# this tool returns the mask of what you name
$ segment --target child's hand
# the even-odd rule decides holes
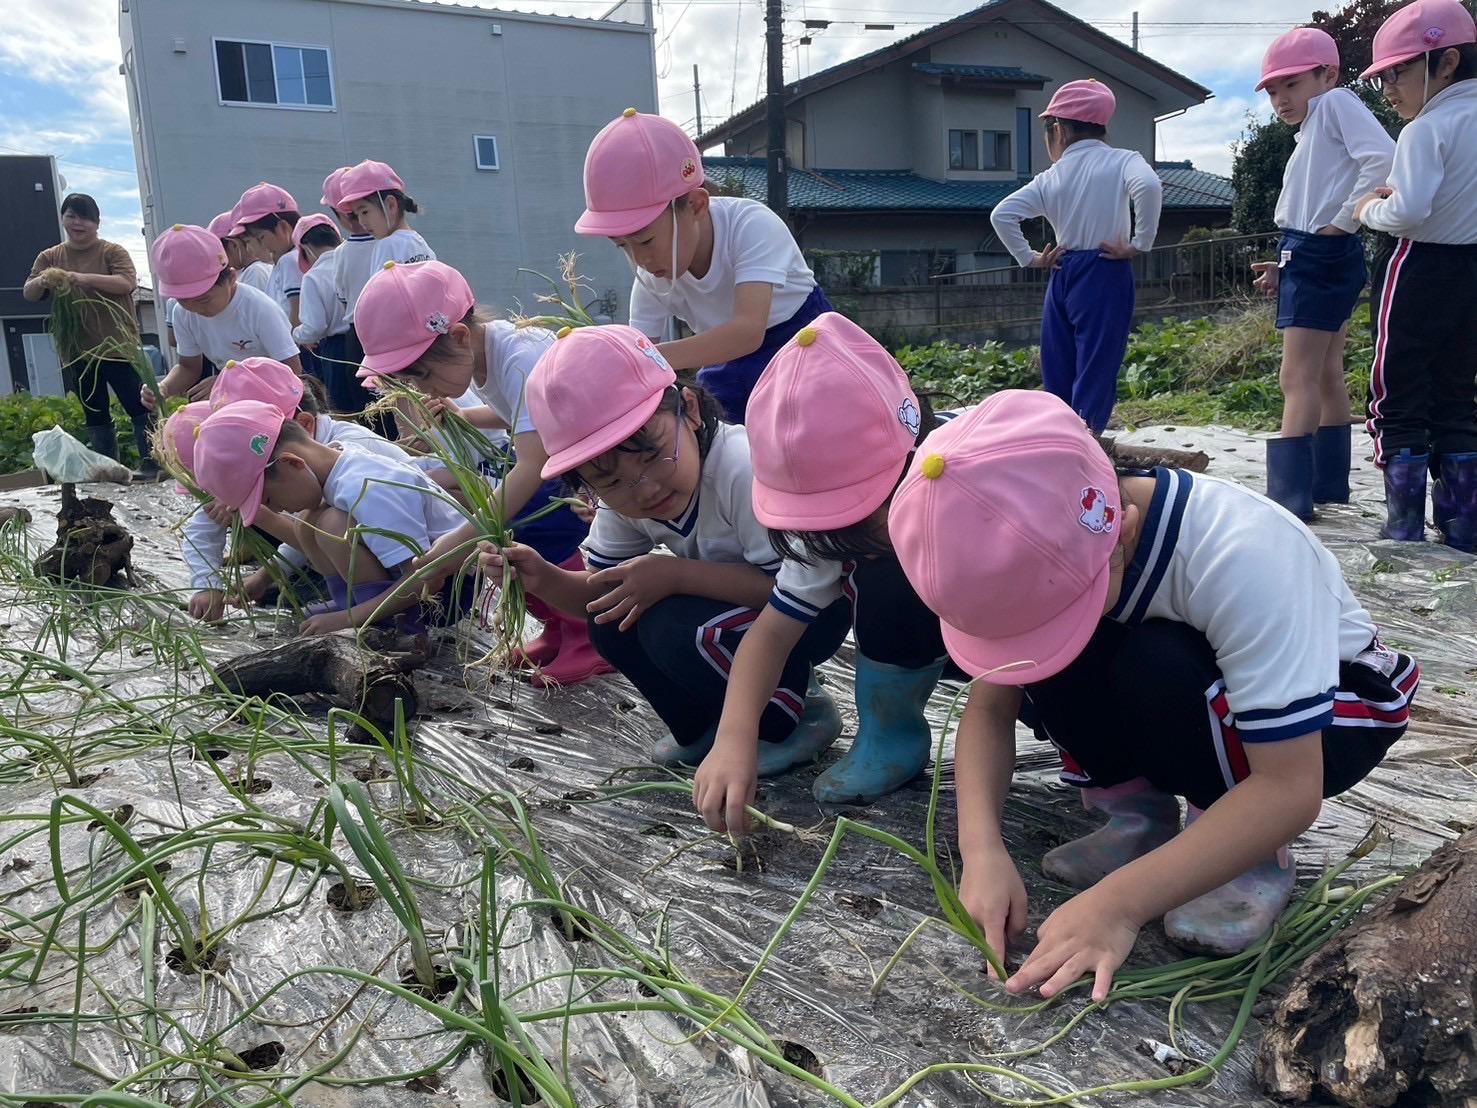
[[[1251,264],[1251,268],[1257,275],[1253,282],[1253,287],[1269,296],[1276,295],[1280,282],[1280,268],[1276,262],[1256,262]]]
[[[1110,260],[1130,260],[1137,256],[1140,252],[1128,242],[1117,240],[1118,241],[1100,243],[1100,256]]]
[[[203,510],[208,518],[217,525],[229,529],[232,525],[237,515],[237,510],[229,507],[217,500],[213,500],[203,506]]]
[[[1368,204],[1377,199],[1386,199],[1393,195],[1394,190],[1387,186],[1379,186],[1358,200],[1355,209],[1355,218],[1362,223],[1365,210]]]
[[[587,605],[587,610],[595,614],[595,622],[601,624],[619,621],[619,630],[627,631],[648,609],[675,592],[675,571],[680,560],[665,555],[647,554],[591,575],[590,582],[609,591]]]
[[[486,541],[478,544],[476,558],[484,576],[494,583],[502,580],[505,565],[511,568],[513,575],[522,581],[526,592],[537,596],[548,582],[550,571],[556,568],[531,546],[515,543],[501,549]]]
[[[189,599],[188,610],[191,617],[204,622],[218,622],[223,618],[226,601],[225,591],[211,589],[198,591]]]
[[[753,802],[757,789],[757,738],[746,742],[726,742],[720,737],[699,767],[694,780],[693,803],[711,831],[739,836],[748,834],[751,822],[745,808]]]
[[[1060,257],[1066,252],[1066,247],[1062,245],[1049,245],[1045,250],[1035,253],[1026,268],[1038,268],[1052,270],[1059,268]]]
[[[238,596],[232,599],[242,607],[248,604],[259,602],[266,593],[272,582],[271,573],[264,567],[259,569],[242,579]]]
[[[1127,917],[1101,891],[1101,885],[1082,893],[1068,901],[1051,914],[1038,929],[1038,945],[1006,985],[1008,991],[1017,995],[1038,984],[1042,998],[1050,998],[1085,974],[1095,975],[1092,996],[1094,1001],[1105,1000],[1110,990],[1113,974],[1132,950],[1141,924]]]
[[[189,402],[208,400],[215,383],[215,377],[206,377],[191,387],[186,393],[186,397]]]
[[[157,400],[153,390],[147,386],[141,387],[140,398],[142,404],[147,411],[152,412],[157,411]]]
[[[965,861],[959,891],[961,903],[985,933],[986,940],[1003,964],[1009,943],[1018,941],[1024,933],[1027,919],[1027,893],[1018,871],[1007,853],[1002,849]]]
[[[350,626],[348,611],[336,611],[311,616],[300,625],[300,634],[305,637],[330,634],[346,629]]]

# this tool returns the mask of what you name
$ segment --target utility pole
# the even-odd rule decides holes
[[[1135,51],[1139,50],[1140,43],[1139,22],[1139,14],[1137,10],[1132,13],[1132,47]]]
[[[767,75],[766,113],[767,121],[767,205],[788,224],[789,219],[786,156],[786,124],[784,102],[782,0],[766,0],[766,53]]]
[[[701,90],[699,78],[699,68],[696,62],[693,66],[693,85],[695,101],[696,129],[696,135],[701,136],[703,132],[702,115]]]

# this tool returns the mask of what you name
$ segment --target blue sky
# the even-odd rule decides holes
[[[6,28],[0,39],[0,153],[56,154],[68,188],[93,194],[103,211],[103,236],[127,246],[143,271],[147,269],[124,83],[118,73],[117,0],[5,0]],[[1271,0],[1244,0],[1214,24],[1203,0],[1138,0],[1144,51],[1215,90],[1215,99],[1160,127],[1160,159],[1191,159],[1201,168],[1228,173],[1231,143],[1241,131],[1248,109],[1265,115],[1263,101],[1252,93],[1261,54],[1271,37],[1307,18],[1312,8]],[[659,0],[657,44],[662,111],[680,122],[690,122],[694,113],[690,76],[694,62],[701,67],[705,117],[711,122],[753,102],[761,90],[762,7],[758,0]],[[810,73],[972,8],[979,0],[786,0],[792,18],[829,18],[833,24],[787,54],[787,75]],[[1057,0],[1058,5],[1126,41],[1132,0]],[[604,10],[609,0],[524,0],[502,6],[589,16]],[[863,31],[862,21],[894,23],[893,31]]]

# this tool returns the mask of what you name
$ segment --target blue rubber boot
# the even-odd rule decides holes
[[[894,791],[921,773],[928,763],[933,738],[923,710],[944,669],[943,661],[915,670],[878,662],[858,653],[856,660],[856,700],[860,726],[848,752],[817,779],[813,786],[813,797],[822,804],[866,804]]]
[[[1305,435],[1288,438],[1269,438],[1266,442],[1266,495],[1300,520],[1307,521],[1313,519],[1314,453],[1314,435]]]
[[[835,742],[841,732],[841,719],[834,701],[812,680],[808,688],[804,711],[799,722],[789,736],[781,742],[759,742],[757,775],[762,778],[780,774],[796,766],[812,762]]]
[[[1432,490],[1432,502],[1436,526],[1445,544],[1464,552],[1477,551],[1477,452],[1439,455]]]
[[[716,736],[717,726],[716,724],[696,741],[685,745],[678,742],[671,732],[666,732],[653,743],[650,754],[651,761],[659,766],[670,767],[699,765],[712,749]]]
[[[1412,453],[1409,449],[1403,449],[1395,456],[1387,460],[1383,471],[1387,506],[1387,521],[1380,533],[1381,537],[1408,542],[1421,542],[1425,540],[1425,510],[1429,455]]]
[[[1312,493],[1314,503],[1348,503],[1350,498],[1349,476],[1351,465],[1352,430],[1349,424],[1320,426],[1314,439],[1314,477]]]

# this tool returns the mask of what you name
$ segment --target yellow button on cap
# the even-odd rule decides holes
[[[225,363],[225,368],[229,369],[239,364],[235,359],[229,360]]]
[[[183,225],[177,223],[172,226],[172,230],[177,232],[183,230]]]
[[[930,479],[937,479],[943,474],[945,467],[945,460],[943,456],[936,454],[930,454],[924,458],[921,464],[921,472],[924,477]]]
[[[811,327],[803,327],[796,335],[796,342],[798,346],[805,347],[814,343],[818,336],[817,330]]]
[[[390,270],[394,268],[396,264],[393,260],[389,260],[384,263],[382,267],[385,270]]]
[[[556,334],[556,339],[561,339],[567,337],[572,332],[573,328],[570,326],[563,326]]]
[[[633,107],[625,108],[622,113],[623,118],[631,118],[638,114],[637,109]]]

